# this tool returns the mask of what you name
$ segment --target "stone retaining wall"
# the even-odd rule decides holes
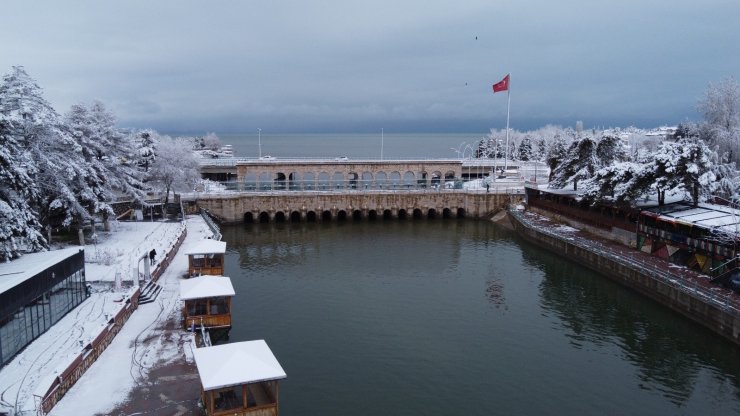
[[[526,240],[576,261],[664,305],[719,334],[737,345],[740,345],[740,311],[730,305],[727,299],[712,294],[700,288],[693,288],[681,283],[677,277],[671,278],[670,274],[663,270],[653,270],[606,253],[601,253],[589,248],[589,244],[579,244],[574,241],[565,239],[555,234],[547,233],[528,224],[521,214],[511,211],[510,218],[515,230]]]

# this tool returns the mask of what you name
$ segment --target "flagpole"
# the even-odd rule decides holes
[[[507,85],[507,114],[506,137],[506,143],[504,152],[505,156],[505,160],[504,171],[506,171],[508,166],[507,165],[508,156],[509,134],[509,126],[510,104],[510,74],[507,74],[507,77],[509,77],[509,81]]]

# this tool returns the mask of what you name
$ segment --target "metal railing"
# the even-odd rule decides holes
[[[482,192],[503,193],[502,191],[514,188],[523,190],[524,182],[519,178],[493,181],[486,187],[483,183],[476,187],[471,187],[465,183],[470,181],[457,178],[422,180],[413,180],[398,178],[381,180],[355,179],[334,179],[323,178],[308,180],[284,180],[280,179],[268,180],[262,180],[250,179],[242,181],[209,181],[217,186],[209,185],[208,190],[204,189],[197,191],[210,193],[222,191],[253,192],[306,192],[328,192],[397,191],[438,192],[446,191]]]
[[[201,208],[200,213],[202,217],[211,230],[213,234],[213,239],[219,241],[220,241],[222,237],[220,229],[207,212],[207,211]]]
[[[673,274],[657,266],[632,257],[621,256],[613,251],[601,246],[598,242],[591,240],[584,241],[565,237],[544,227],[538,227],[530,223],[519,210],[509,210],[510,214],[514,216],[520,224],[527,228],[593,253],[621,265],[639,272],[643,275],[655,279],[695,298],[711,303],[723,310],[728,311],[736,315],[740,315],[740,309],[731,298],[733,293],[729,292],[723,297],[710,290],[695,283],[693,285],[685,281],[679,276]]]

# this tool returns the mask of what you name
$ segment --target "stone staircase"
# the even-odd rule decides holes
[[[139,305],[150,303],[154,301],[162,290],[162,286],[151,280],[145,284],[141,290],[141,293],[139,297]]]

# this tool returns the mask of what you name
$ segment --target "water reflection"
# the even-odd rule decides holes
[[[740,374],[740,356],[736,348],[704,328],[660,306],[592,271],[573,263],[565,263],[554,254],[540,251],[524,243],[523,256],[525,263],[542,271],[545,275],[540,285],[542,310],[546,313],[557,317],[572,345],[576,348],[606,347],[612,344],[620,348],[624,357],[639,367],[639,388],[658,391],[679,407],[684,405],[695,392],[698,379],[708,372],[710,377],[721,377],[715,366],[731,369],[733,374]],[[740,394],[740,386],[736,377],[729,378],[736,395]]]
[[[401,412],[411,414],[664,414],[708,412],[729,413],[738,409],[737,353],[732,345],[633,293],[565,259],[521,242],[514,234],[483,221],[393,221],[233,226],[222,230],[228,245],[226,265],[236,288],[232,340],[267,339],[290,375],[284,386],[282,409],[291,414],[380,414]],[[440,395],[440,386],[465,386],[454,391],[455,401]]]

